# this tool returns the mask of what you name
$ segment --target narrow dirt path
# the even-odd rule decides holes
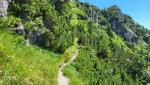
[[[72,58],[67,62],[62,64],[60,68],[59,67],[58,78],[58,85],[69,85],[69,79],[65,76],[63,75],[63,71],[65,67],[71,63],[77,58],[78,52],[79,50],[78,49],[72,54]]]

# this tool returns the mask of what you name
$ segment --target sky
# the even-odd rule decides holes
[[[131,16],[135,21],[141,25],[142,25],[147,28],[150,29],[150,0],[79,0],[82,2],[87,2],[91,4],[92,5],[94,5],[102,9],[102,8],[106,8],[111,6],[113,5],[117,5],[121,8],[122,12]]]

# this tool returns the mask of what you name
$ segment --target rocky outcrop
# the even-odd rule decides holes
[[[131,22],[129,22],[129,23],[133,24],[131,23],[133,21],[132,20],[129,15],[128,17],[127,15],[122,13],[121,9],[117,6],[115,5],[111,7],[110,7],[106,10],[100,10],[94,7],[90,6],[84,5],[87,6],[88,10],[86,11],[88,16],[88,19],[91,21],[93,21],[99,24],[100,26],[100,27],[104,28],[106,25],[106,28],[109,22],[110,24],[113,32],[114,32],[118,35],[122,37],[127,43],[137,43],[140,39],[140,37],[129,27],[125,27],[125,24],[129,24],[126,22],[128,21],[132,21]],[[147,41],[148,41],[148,39],[144,39]]]
[[[148,36],[142,39],[146,42],[146,43],[150,45],[150,36]]]
[[[3,16],[7,16],[7,11],[9,4],[11,1],[12,0],[0,0],[0,16],[5,17]]]
[[[117,20],[113,20],[111,23],[112,29],[115,33],[124,38],[124,40],[130,43],[137,43],[139,40],[138,36],[131,30],[127,28],[124,27],[121,21]]]

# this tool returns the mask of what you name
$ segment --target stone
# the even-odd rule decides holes
[[[139,39],[138,36],[131,30],[122,26],[122,22],[118,20],[113,20],[111,23],[112,29],[116,34],[124,38],[124,40],[130,43],[133,43],[131,42],[136,43],[140,40]]]
[[[15,24],[13,29],[11,30],[14,30],[17,34],[24,35],[25,35],[25,29],[21,22],[19,22]]]
[[[11,1],[12,0],[0,0],[0,16],[2,17],[7,16],[7,11],[9,4]]]

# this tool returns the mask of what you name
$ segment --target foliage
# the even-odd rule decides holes
[[[130,85],[145,84],[149,83],[149,70],[150,53],[149,55],[150,47],[150,32],[142,26],[137,23],[128,15],[123,13],[119,7],[115,5],[110,7],[106,9],[98,9],[97,7],[90,5],[86,3],[82,3],[77,0],[13,0],[10,6],[8,11],[9,15],[7,18],[0,18],[0,29],[11,28],[18,22],[22,22],[25,28],[29,30],[30,33],[36,33],[41,32],[39,36],[36,36],[39,40],[35,43],[41,47],[52,51],[58,53],[63,53],[60,59],[50,56],[56,56],[46,51],[43,53],[37,49],[34,47],[26,47],[21,44],[23,40],[23,36],[18,38],[18,36],[7,34],[1,32],[0,41],[0,56],[2,65],[6,71],[3,75],[7,76],[2,76],[2,80],[5,83],[4,77],[9,77],[8,73],[15,70],[14,74],[17,78],[14,84],[19,83],[23,83],[27,81],[31,82],[35,84],[51,84],[50,80],[56,84],[56,76],[57,72],[50,72],[52,71],[57,71],[57,64],[61,61],[68,61],[70,58],[73,51],[77,49],[77,44],[81,46],[79,54],[77,60],[70,66],[65,69],[65,75],[71,78],[70,85],[79,84],[97,85],[101,84],[112,85],[110,84],[119,85]],[[29,68],[27,68],[29,64],[33,65],[31,64],[34,63],[33,68],[37,69],[31,74],[34,76],[31,76],[32,80],[28,80],[22,79],[27,77],[31,73]],[[16,58],[9,57],[11,54]],[[19,71],[23,72],[20,74],[17,72]],[[76,38],[79,40],[75,43]],[[13,81],[9,80],[8,84]],[[15,40],[12,36],[16,36]],[[126,39],[127,37],[130,41],[130,42]],[[39,67],[34,66],[37,64]],[[32,36],[27,34],[26,36]],[[16,49],[15,53],[13,49]],[[37,44],[39,42],[43,43]],[[5,66],[6,62],[8,64]],[[34,62],[30,62],[34,60]],[[79,77],[80,79],[76,79]],[[6,37],[6,39],[3,38]]]
[[[65,63],[66,62],[67,62],[71,59],[72,55],[72,53],[73,55],[78,48],[77,39],[77,37],[74,42],[73,46],[69,47],[64,53],[62,56],[62,58],[65,58],[63,59]]]
[[[68,77],[70,80],[69,81],[69,85],[89,85],[84,83],[86,82],[82,82],[82,80],[79,75],[79,74],[75,69],[75,68],[71,66],[66,66],[68,67],[65,67],[64,71],[64,75]]]
[[[22,21],[21,20],[20,18],[17,18],[13,16],[9,16],[9,17],[6,18],[6,17],[1,18],[0,16],[0,29],[2,29],[7,28],[5,29],[9,28],[13,28],[15,26],[13,25],[17,23]]]
[[[19,36],[13,35],[5,31],[5,32],[0,31],[0,78],[1,76],[0,84],[3,85],[7,85],[11,84],[12,85],[18,85],[22,84],[23,85],[32,84],[45,85],[49,84],[52,85],[56,85],[57,83],[57,79],[58,65],[60,61],[59,55],[53,53],[33,46],[29,47],[26,47],[23,43],[21,44],[22,40],[23,41],[21,36]]]

